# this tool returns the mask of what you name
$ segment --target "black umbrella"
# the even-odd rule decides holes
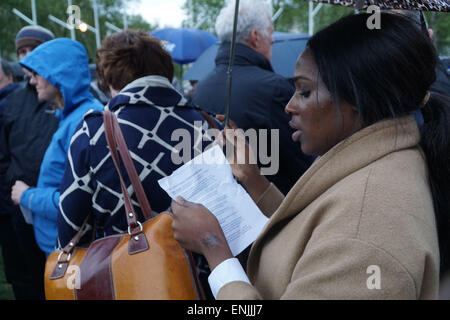
[[[396,9],[410,10],[431,11],[441,11],[446,12],[450,11],[450,4],[449,0],[309,0],[315,2],[320,2],[330,4],[340,5],[349,7],[353,7],[359,10],[364,9],[371,5],[377,5],[381,10]]]

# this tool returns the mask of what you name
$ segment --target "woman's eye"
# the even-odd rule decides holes
[[[306,98],[309,97],[310,93],[310,91],[300,91],[300,95]]]

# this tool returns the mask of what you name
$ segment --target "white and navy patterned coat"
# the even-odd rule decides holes
[[[160,187],[157,181],[170,174],[181,165],[172,162],[171,153],[180,141],[171,141],[172,132],[176,129],[185,128],[194,138],[194,130],[204,130],[209,128],[203,116],[191,106],[183,96],[175,90],[167,79],[159,76],[149,76],[136,80],[124,88],[118,96],[111,100],[107,107],[116,114],[118,119],[137,171],[153,210],[159,212],[166,210],[170,205],[170,198]],[[110,155],[104,132],[102,112],[93,112],[86,115],[72,139],[68,157],[68,162],[61,185],[60,208],[58,219],[58,247],[63,247],[69,242],[79,229],[86,217],[91,213],[85,233],[80,243],[90,240],[94,224],[96,238],[127,231],[127,226],[119,178]],[[191,142],[191,156],[198,154],[212,142],[193,138]],[[140,221],[144,220],[137,204],[133,189],[122,166],[123,175]],[[201,121],[202,126],[194,126],[194,121]],[[196,137],[203,137],[197,131]]]

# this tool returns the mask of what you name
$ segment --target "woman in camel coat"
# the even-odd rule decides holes
[[[435,77],[436,54],[430,40],[408,19],[392,14],[381,13],[382,29],[366,29],[367,14],[354,15],[344,18],[313,36],[298,61],[294,75],[296,91],[285,110],[293,117],[289,124],[296,130],[291,139],[301,142],[302,152],[320,156],[285,197],[259,173],[255,165],[232,165],[233,173],[270,220],[252,246],[246,273],[231,254],[222,231],[215,218],[206,208],[178,197],[172,204],[175,238],[185,247],[205,255],[212,270],[209,280],[213,292],[218,299],[434,299],[438,296],[439,276],[447,265],[448,250],[445,237],[448,231],[449,185],[449,104],[445,97],[430,96],[428,90]]]

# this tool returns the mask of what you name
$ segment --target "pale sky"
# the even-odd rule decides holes
[[[128,13],[133,14],[139,14],[146,20],[151,24],[158,23],[160,27],[181,27],[181,24],[185,17],[184,11],[182,9],[185,0],[138,0],[130,2],[129,6]]]

